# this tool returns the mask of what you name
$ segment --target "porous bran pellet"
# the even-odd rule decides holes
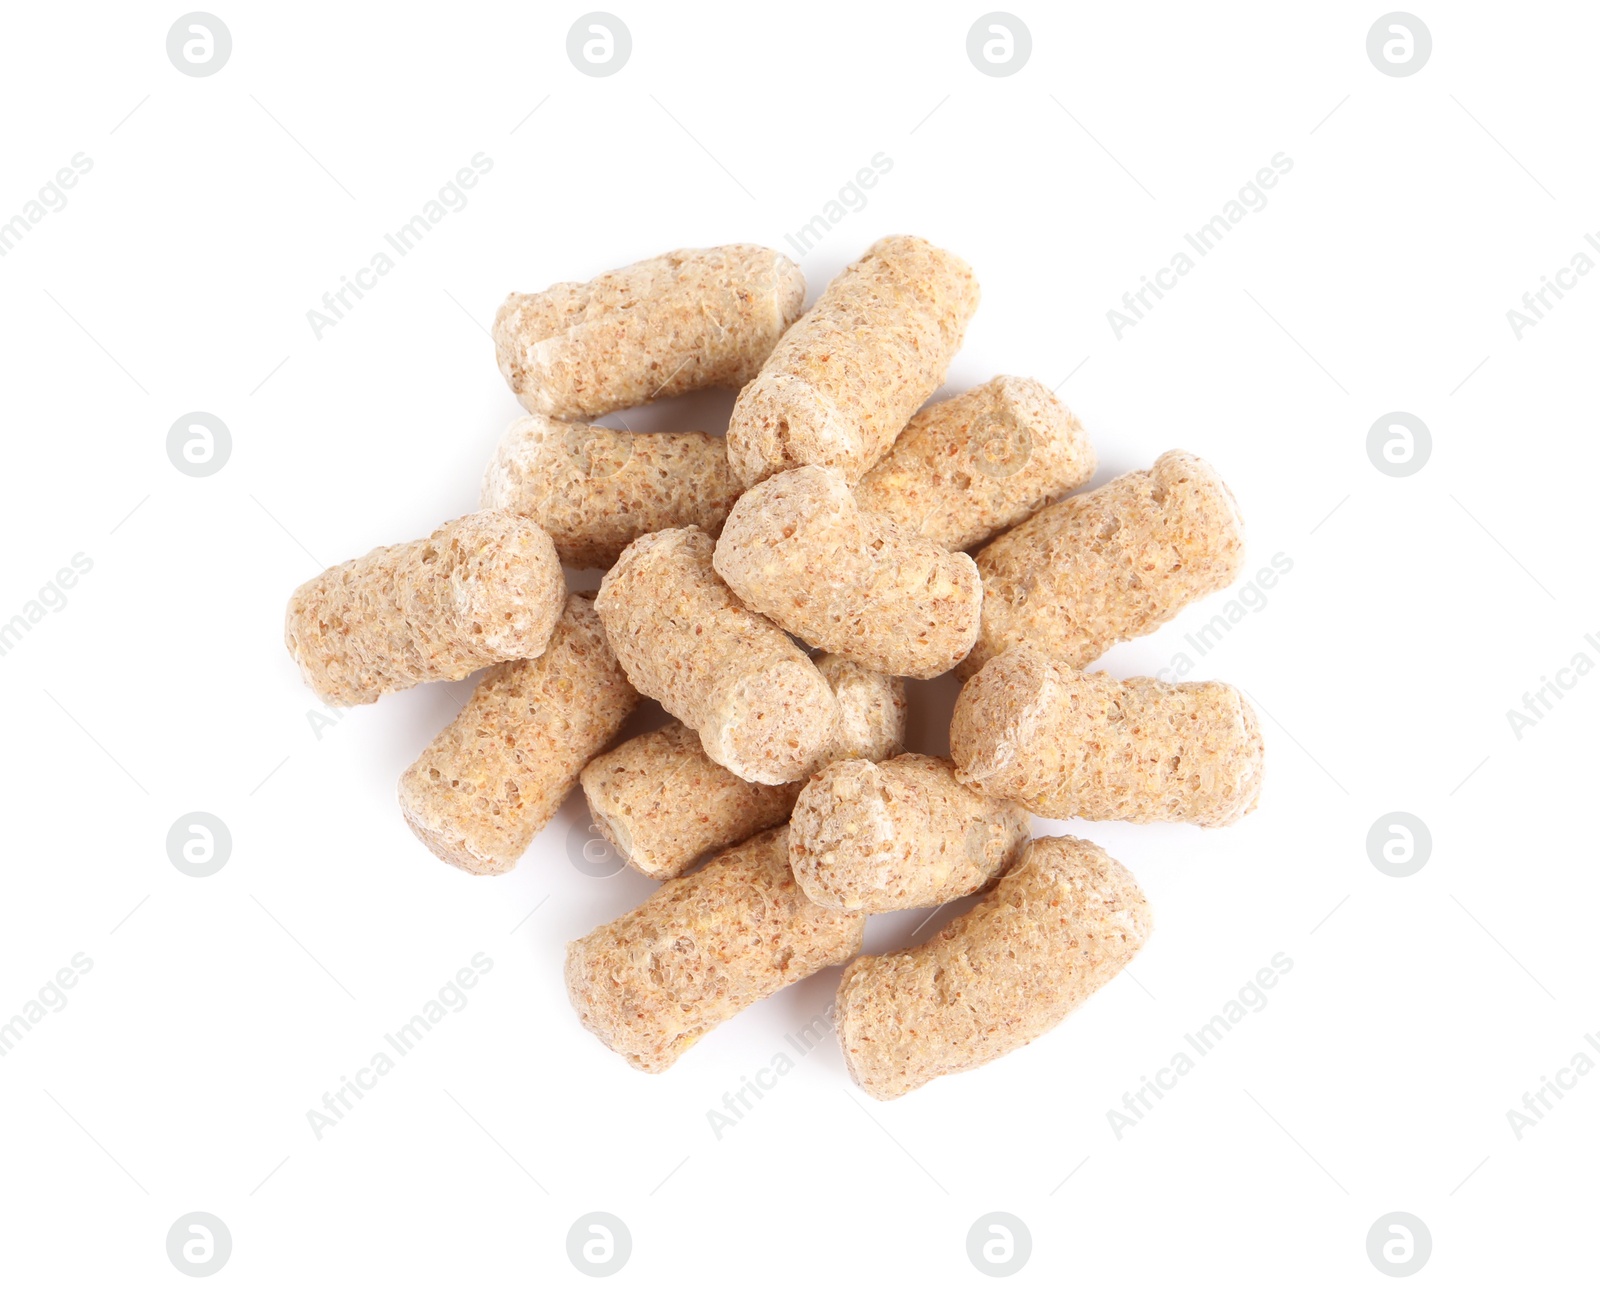
[[[950,729],[950,748],[961,780],[988,794],[1021,802],[1043,817],[1140,822],[1175,821],[1215,827],[1234,823],[1257,805],[1262,782],[1264,745],[1256,713],[1237,689],[1218,681],[1169,683],[1143,677],[1121,682],[1102,673],[1083,673],[1057,662],[1036,647],[1023,643],[995,658],[965,684],[956,702]]]
[[[590,761],[580,778],[595,826],[632,868],[654,879],[674,878],[690,869],[701,856],[787,820],[804,781],[766,786],[745,781],[709,759],[693,730],[674,720],[663,728],[638,736]],[[875,761],[898,754],[903,746],[906,704],[903,681],[872,672],[836,656],[823,655],[813,660],[837,696],[841,716],[833,741],[819,758],[819,765],[846,757]]]
[[[371,703],[383,695],[427,681],[454,680],[499,661],[537,657],[544,651],[567,594],[559,560],[550,537],[533,520],[486,510],[452,520],[423,540],[381,548],[332,568],[299,587],[289,599],[284,638],[307,683],[326,703],[343,706]]]
[[[751,383],[740,392],[727,433],[729,458],[736,473],[748,486],[776,472],[807,464],[838,465],[854,483],[888,451],[913,414],[939,387],[979,301],[979,287],[970,267],[957,257],[915,237],[897,236],[881,239],[830,283],[819,299],[783,337]]]
[[[905,530],[952,550],[967,550],[1019,522],[1090,480],[1096,468],[1097,457],[1079,420],[1038,380],[1000,375],[981,386],[922,408],[895,441],[892,450],[856,484],[854,492],[862,509],[891,517]]]
[[[407,824],[436,856],[473,874],[499,874],[510,870],[571,791],[583,766],[613,739],[639,700],[613,655],[592,604],[592,593],[571,593],[547,649],[538,659],[498,665],[481,680],[469,702],[401,777],[398,797]]]
[[[743,779],[776,785],[805,776],[834,738],[840,709],[825,678],[781,628],[741,604],[712,568],[713,540],[699,529],[687,526],[646,535],[632,543],[602,580],[596,606],[612,646],[633,685],[698,732],[707,756]]]
[[[714,537],[742,489],[728,465],[723,439],[699,432],[642,432],[558,421],[541,414],[529,414],[512,423],[501,439],[483,480],[481,505],[529,516],[548,531],[564,565],[579,568],[608,568],[630,542],[648,532],[696,524]]]
[[[874,913],[934,906],[984,889],[1015,860],[1030,836],[1030,815],[1022,806],[986,796],[957,782],[950,760],[909,753],[878,764],[858,759],[836,761],[813,776],[799,795],[790,823],[789,857],[797,882],[812,901],[834,908]]]
[[[587,283],[558,283],[537,294],[511,293],[498,311],[493,330],[499,367],[527,411],[563,418],[593,417],[706,387],[740,387],[751,379],[803,307],[805,284],[800,269],[780,253],[754,245],[740,244],[676,251],[609,272]]]
[[[880,1100],[896,1099],[941,1076],[975,1069],[1046,1034],[1129,963],[1148,939],[1151,923],[1147,900],[1129,872],[1093,843],[1065,837],[1035,839],[987,897],[920,946],[885,955],[859,957],[846,968],[837,996],[836,1025],[848,1072],[863,1091]]]
[[[695,872],[668,881],[638,908],[568,945],[565,974],[568,993],[583,1025],[633,1066],[647,1072],[663,1072],[704,1035],[745,1008],[823,968],[845,962],[860,950],[866,916],[825,909],[808,900],[796,884],[787,862],[786,827],[779,826],[717,855]]]
[[[930,678],[949,670],[969,652],[978,631],[982,599],[982,584],[972,558],[906,532],[889,518],[860,510],[842,472],[833,467],[805,466],[768,478],[744,494],[730,512],[715,550],[714,569],[745,604],[812,645],[890,675]]]
[[[959,670],[967,677],[1009,645],[1028,640],[1074,667],[1085,667],[1115,643],[1150,633],[1195,599],[1227,586],[1237,575],[1245,555],[1242,519],[1228,487],[1208,464],[1191,454],[1175,451],[1161,455],[1150,470],[1128,473],[1097,489],[1055,503],[989,544],[976,557],[985,584],[983,618],[976,646]]]

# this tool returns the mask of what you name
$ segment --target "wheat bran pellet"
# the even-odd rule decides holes
[[[779,826],[723,852],[692,873],[668,881],[639,907],[568,945],[565,976],[569,996],[584,1026],[634,1067],[647,1072],[663,1072],[709,1031],[754,1003],[826,967],[844,963],[860,950],[866,916],[825,909],[808,900],[795,882],[787,862],[786,827]]]
[[[648,534],[632,543],[602,580],[596,606],[612,646],[632,684],[698,733],[707,756],[743,779],[776,785],[805,776],[834,737],[840,708],[825,678],[781,628],[744,606],[717,575],[712,566],[713,539],[695,527],[687,527]]]
[[[976,556],[985,587],[983,617],[976,646],[959,670],[967,677],[1008,646],[1028,640],[1074,667],[1086,667],[1115,643],[1148,634],[1177,614],[1186,604],[1232,583],[1244,559],[1243,522],[1231,493],[1212,467],[1192,454],[1174,451],[1161,455],[1150,470],[1128,473],[1093,491],[1065,498],[994,540]]]
[[[476,512],[447,523],[424,540],[381,548],[332,568],[299,587],[289,599],[284,638],[308,685],[329,705],[371,704],[383,695],[428,681],[455,680],[494,663],[541,655],[561,612],[566,586],[551,538],[533,521],[501,512]]]
[[[744,494],[730,512],[715,550],[714,569],[746,605],[813,645],[889,675],[929,678],[949,670],[969,652],[978,631],[982,599],[981,581],[971,558],[910,534],[888,518],[860,510],[842,472],[833,467],[805,466],[770,477]]]
[[[609,272],[587,283],[560,282],[537,294],[510,294],[498,312],[493,330],[499,367],[527,411],[560,418],[593,417],[707,387],[741,387],[754,376],[803,306],[806,284],[799,268],[781,254],[763,247],[739,244],[676,251]]]
[[[1168,683],[1146,678],[1119,681],[1102,673],[1083,673],[1059,663],[1031,644],[1021,644],[995,658],[965,684],[956,702],[949,739],[959,779],[984,793],[1020,802],[1042,817],[1141,822],[1175,821],[1215,827],[1234,823],[1257,806],[1262,782],[1264,745],[1256,713],[1238,690],[1219,681]]]
[[[1038,380],[1000,375],[981,386],[922,408],[898,437],[889,453],[854,486],[861,509],[891,517],[905,530],[953,551],[969,549],[1028,518],[1042,507],[1088,482],[1097,467],[1096,455],[1078,419]]]
[[[858,759],[836,761],[813,776],[799,795],[790,823],[789,857],[797,882],[812,901],[834,908],[874,913],[934,906],[984,889],[1016,859],[1030,834],[1030,814],[1021,806],[985,796],[957,782],[950,760],[909,753],[878,764]]]
[[[859,957],[846,968],[837,994],[836,1025],[848,1072],[863,1091],[880,1100],[895,1099],[945,1075],[975,1069],[1046,1034],[1126,966],[1147,941],[1152,923],[1146,899],[1130,873],[1093,843],[1070,838],[1036,838],[988,896],[920,946],[885,955]]]
[[[745,781],[709,759],[693,730],[674,720],[663,728],[638,736],[590,761],[580,778],[595,826],[632,868],[654,879],[674,878],[690,869],[700,857],[787,820],[804,781],[766,786]],[[903,682],[870,671],[836,656],[823,655],[813,660],[835,694],[841,714],[833,741],[819,759],[819,764],[856,757],[877,761],[900,753],[904,740],[906,702]]]
[[[440,858],[473,874],[500,874],[510,870],[571,791],[583,766],[612,740],[639,700],[613,655],[592,604],[592,593],[571,593],[546,651],[537,659],[498,665],[481,680],[469,702],[401,777],[398,794],[403,815],[413,832]]]
[[[881,239],[829,284],[819,299],[784,336],[755,377],[740,393],[727,432],[729,458],[735,472],[748,487],[771,474],[807,464],[838,466],[853,483],[887,452],[913,414],[939,388],[979,301],[979,287],[970,267],[957,257],[915,237],[898,236]]]
[[[648,532],[696,524],[714,537],[742,489],[730,470],[722,438],[699,432],[642,432],[558,421],[541,414],[529,414],[512,423],[500,440],[483,480],[481,506],[522,514],[538,522],[551,536],[563,564],[575,568],[609,568],[630,542]]]

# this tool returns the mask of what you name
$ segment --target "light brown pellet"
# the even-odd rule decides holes
[[[602,581],[596,605],[614,651],[634,686],[699,733],[706,755],[741,778],[763,784],[778,784],[804,777],[834,737],[840,709],[825,678],[781,628],[741,604],[712,568],[713,539],[695,527],[651,533],[631,543]]]
[[[1029,517],[1041,507],[1088,482],[1096,468],[1096,456],[1080,423],[1038,380],[1001,375],[983,385],[921,409],[895,441],[892,450],[857,483],[854,492],[862,509],[889,516],[907,530],[951,550],[966,550]]]
[[[487,674],[454,721],[439,734],[399,780],[399,800],[406,822],[438,857],[474,874],[499,874],[510,870],[572,789],[583,766],[612,740],[639,700],[610,650],[589,593],[571,593],[548,648],[539,659],[500,665]]]
[[[668,881],[638,908],[568,945],[565,974],[569,996],[583,1025],[633,1066],[647,1072],[663,1072],[706,1033],[754,1003],[826,967],[846,962],[860,950],[866,916],[829,910],[810,902],[797,887],[786,860],[786,827],[778,827],[723,852],[692,873]]]
[[[630,542],[648,532],[696,524],[715,537],[741,489],[728,464],[723,439],[699,432],[647,433],[559,421],[532,413],[513,422],[502,437],[484,477],[481,506],[514,512],[534,519],[550,533],[563,564],[576,568],[608,568]]]
[[[909,753],[877,765],[865,760],[836,761],[812,777],[799,796],[790,824],[789,859],[797,881],[810,899],[828,907],[873,913],[934,906],[984,889],[1015,860],[1030,835],[1030,815],[1022,806],[988,797],[958,783],[950,760]]]
[[[456,680],[496,662],[540,656],[547,644],[567,593],[552,539],[532,520],[485,510],[445,523],[427,539],[378,549],[330,569],[299,587],[291,596],[286,613],[285,640],[308,685],[330,705],[360,705],[425,681]]]
[[[740,392],[727,433],[729,458],[737,475],[749,486],[771,474],[805,464],[837,465],[854,483],[883,456],[914,413],[939,387],[979,301],[979,287],[967,263],[919,238],[898,236],[881,239],[833,281],[810,310],[786,333],[753,381]]]
[[[954,920],[923,945],[882,956],[863,956],[846,967],[837,997],[836,1024],[848,1072],[863,1091],[880,1100],[895,1099],[943,1075],[975,1069],[1046,1034],[1128,964],[1148,939],[1151,925],[1147,901],[1130,873],[1093,843],[1070,838],[1040,838],[1029,844],[1021,859],[978,906]]]
[[[962,688],[951,719],[950,746],[960,779],[985,793],[1023,803],[1042,817],[1140,822],[1177,821],[1209,826],[1231,825],[1258,805],[1265,747],[1256,714],[1238,690],[1221,682],[1167,683],[1144,677],[1121,682],[1102,673],[1082,673],[1055,661],[1033,645],[1022,644],[993,659]]]
[[[609,272],[587,283],[557,283],[539,294],[511,294],[498,311],[493,330],[499,367],[525,409],[559,418],[593,417],[706,387],[741,387],[753,377],[803,306],[806,285],[799,268],[780,253],[758,246],[740,244],[676,251]]]
[[[976,556],[985,588],[982,624],[976,646],[960,669],[966,677],[1008,646],[1027,640],[1074,667],[1085,667],[1115,643],[1150,633],[1195,599],[1229,585],[1242,566],[1244,547],[1242,520],[1228,487],[1208,464],[1191,454],[1174,451],[1160,456],[1150,470],[1128,473],[1093,491],[1063,499],[992,542]]]
[[[729,514],[715,551],[714,568],[744,603],[811,644],[890,675],[930,678],[949,670],[970,650],[978,630],[982,599],[981,582],[972,558],[911,534],[886,517],[860,511],[841,470],[808,465],[769,478],[744,494]]]
[[[632,868],[657,880],[679,876],[705,854],[787,820],[804,781],[766,786],[745,781],[709,759],[693,730],[674,720],[663,728],[639,736],[590,761],[580,778],[595,826]],[[824,655],[813,660],[834,691],[841,713],[835,737],[818,764],[856,757],[877,761],[899,753],[904,739],[906,702],[903,683],[834,656]]]

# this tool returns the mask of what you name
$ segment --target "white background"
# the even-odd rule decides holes
[[[615,1285],[985,1285],[964,1249],[974,1219],[1004,1210],[1028,1225],[1034,1248],[1015,1285],[1381,1286],[1365,1236],[1386,1211],[1420,1216],[1434,1243],[1417,1285],[1493,1287],[1591,1280],[1600,1072],[1586,1078],[1518,1141],[1505,1115],[1598,1032],[1592,674],[1518,740],[1505,715],[1600,632],[1592,573],[1597,278],[1516,339],[1505,314],[1599,231],[1593,5],[1423,7],[1434,53],[1416,76],[1379,75],[1364,48],[1380,4],[1025,6],[1033,57],[1015,76],[980,76],[964,50],[979,4],[620,5],[634,53],[617,76],[580,76],[564,46],[581,6],[217,4],[234,51],[213,77],[180,76],[164,52],[178,6],[13,7],[0,42],[1,221],[82,151],[93,169],[0,263],[2,619],[20,611],[80,551],[94,567],[0,662],[7,776],[0,1019],[16,1011],[80,951],[94,967],[0,1063],[0,1275],[10,1287],[177,1286],[165,1234],[186,1211],[220,1216],[234,1248],[215,1285],[589,1286],[566,1257],[567,1229],[589,1210],[621,1217],[634,1249]],[[324,729],[280,641],[286,595],[321,568],[471,510],[492,443],[516,411],[484,332],[501,298],[682,246],[786,241],[880,151],[893,168],[802,262],[812,293],[881,234],[914,231],[967,257],[984,287],[950,390],[1009,371],[1057,384],[1101,453],[1100,481],[1182,446],[1217,465],[1247,514],[1252,572],[1283,552],[1294,569],[1190,674],[1242,685],[1262,709],[1270,764],[1262,809],[1234,829],[1074,825],[1133,869],[1152,900],[1157,932],[1137,963],[1050,1036],[996,1064],[882,1105],[855,1091],[830,1040],[717,1139],[706,1116],[832,999],[833,971],[749,1009],[660,1077],[635,1073],[577,1026],[559,979],[564,943],[641,901],[653,885],[630,873],[597,880],[568,863],[576,797],[507,878],[474,880],[432,859],[400,821],[394,781],[470,692],[467,682],[398,694]],[[495,965],[454,1013],[319,1142],[305,1115],[479,951]],[[494,169],[394,272],[319,340],[305,315],[480,151]],[[1246,1021],[1119,1141],[1106,1116],[1279,951],[1295,966]],[[1281,151],[1294,169],[1142,322],[1116,339],[1105,315]],[[189,479],[166,459],[168,427],[194,409],[220,416],[234,439],[224,470]],[[1434,437],[1425,469],[1395,480],[1367,460],[1368,427],[1394,409],[1420,416]],[[166,831],[191,810],[222,817],[234,839],[229,864],[201,880],[168,862]],[[1371,823],[1400,809],[1428,823],[1433,856],[1412,878],[1381,874],[1366,854]],[[1227,593],[1102,660],[1123,677],[1166,668]],[[914,686],[914,746],[941,752],[952,687]],[[720,428],[731,396],[661,406],[633,424]],[[920,913],[873,920],[869,949],[908,943]]]

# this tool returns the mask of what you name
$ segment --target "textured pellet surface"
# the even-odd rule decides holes
[[[745,781],[709,759],[694,731],[675,720],[659,730],[643,734],[594,759],[582,772],[581,781],[595,826],[631,867],[652,878],[665,879],[684,873],[705,853],[729,845],[787,819],[804,781],[766,786]],[[841,713],[834,740],[819,758],[819,766],[843,757],[877,761],[900,752],[904,738],[906,701],[903,683],[826,654],[814,661],[834,692]]]
[[[440,858],[474,874],[498,874],[509,870],[552,817],[574,785],[583,766],[612,740],[638,701],[608,645],[589,594],[571,593],[547,649],[538,659],[499,665],[481,680],[470,701],[402,776],[398,793],[404,818],[418,837]]]
[[[1075,667],[1087,666],[1115,643],[1151,633],[1193,600],[1231,584],[1244,560],[1243,523],[1228,487],[1208,464],[1191,454],[1173,451],[1160,456],[1150,470],[1128,473],[1095,490],[1058,501],[988,545],[976,557],[984,585],[983,619],[976,646],[960,669],[965,677],[1010,645],[1027,640]]]
[[[950,730],[951,750],[960,779],[985,793],[1022,802],[1041,817],[1140,822],[1173,821],[1216,827],[1233,823],[1257,806],[1262,783],[1264,747],[1256,712],[1237,690],[1222,682],[1167,683],[1144,677],[1121,682],[1103,673],[1082,673],[1054,661],[1035,647],[1021,644],[994,659],[966,683],[957,699]]]
[[[783,337],[752,382],[741,391],[728,430],[728,452],[735,472],[748,486],[775,472],[806,464],[839,466],[853,483],[886,453],[913,414],[939,387],[979,301],[979,287],[970,267],[957,257],[915,237],[897,236],[882,239],[831,282],[818,300]]]
[[[308,685],[329,705],[358,705],[425,681],[459,679],[493,663],[540,656],[560,614],[566,593],[558,557],[550,537],[533,521],[501,512],[481,511],[453,520],[423,540],[381,548],[332,568],[298,588],[289,599],[284,638]]]
[[[1029,517],[1046,504],[1085,484],[1093,475],[1098,460],[1080,422],[1038,380],[1001,375],[983,385],[922,408],[895,441],[892,450],[857,483],[854,491],[862,509],[891,517],[905,530],[952,550],[966,550]]]
[[[786,827],[778,827],[723,852],[692,873],[668,881],[639,907],[567,946],[566,986],[582,1024],[634,1067],[649,1072],[664,1071],[705,1034],[750,1005],[826,967],[845,962],[860,950],[866,916],[828,910],[809,901],[796,885],[786,859]]]
[[[982,584],[972,558],[906,532],[886,517],[860,510],[843,474],[834,467],[804,466],[769,478],[745,493],[729,514],[715,551],[714,568],[744,603],[810,644],[887,674],[929,679],[949,670],[969,652],[978,631],[982,599]]]
[[[1147,901],[1130,873],[1094,844],[1071,838],[1034,839],[1016,865],[976,907],[951,922],[923,945],[883,956],[863,956],[846,967],[837,997],[836,1024],[848,1071],[865,1092],[881,1100],[895,1099],[941,1076],[975,1069],[1046,1034],[1126,966],[1148,939],[1151,923]]]
[[[712,569],[712,538],[691,526],[646,535],[629,546],[602,581],[596,605],[608,637],[632,684],[698,733],[708,757],[743,779],[777,785],[805,777],[834,737],[840,709],[825,678],[780,627],[744,606]]]
[[[877,764],[864,760],[837,761],[813,776],[799,796],[791,818],[789,856],[798,883],[812,900],[830,907],[874,913],[939,905],[983,889],[1013,862],[1029,838],[1030,815],[1023,807],[988,797],[957,782],[951,761],[911,753]]]
[[[537,294],[510,294],[497,313],[493,331],[499,367],[527,411],[563,418],[593,417],[706,387],[741,387],[753,377],[803,306],[805,283],[799,268],[781,254],[763,247],[743,244],[677,251],[609,272],[587,283],[558,283]]]
[[[699,432],[646,433],[557,420],[532,413],[513,422],[502,437],[483,480],[481,506],[512,511],[537,521],[551,536],[563,564],[576,568],[608,568],[632,540],[653,531],[696,524],[715,537],[741,489],[728,465],[723,439]]]

